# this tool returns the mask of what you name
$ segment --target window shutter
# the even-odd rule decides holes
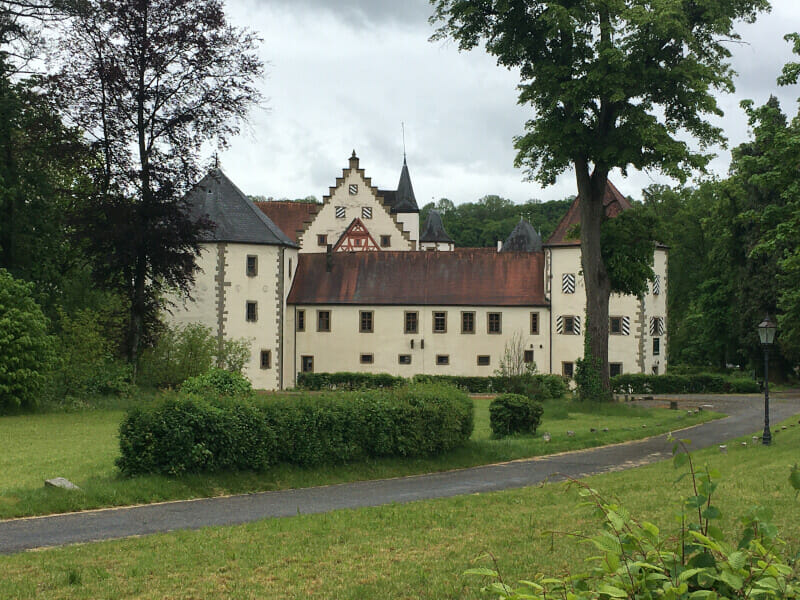
[[[558,334],[563,334],[563,316],[558,316],[556,322],[556,329]]]
[[[345,218],[346,216],[346,208],[343,206],[336,206],[335,209],[335,214],[336,218]]]
[[[371,219],[372,217],[372,207],[362,207],[362,218],[367,219]]]
[[[661,286],[660,281],[660,275],[655,275],[652,285],[653,293],[655,295],[659,295],[660,293]]]
[[[630,317],[626,316],[623,316],[621,320],[621,330],[622,335],[630,335]]]
[[[562,275],[562,293],[571,294],[575,293],[575,274],[570,273],[566,273]]]
[[[579,316],[575,316],[574,319],[574,331],[575,335],[581,335],[581,317]]]

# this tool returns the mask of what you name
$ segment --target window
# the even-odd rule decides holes
[[[659,356],[660,354],[660,338],[656,337],[657,338],[653,338],[653,356]]]
[[[314,372],[314,356],[301,356],[301,369],[303,373],[310,372]]]
[[[336,206],[335,209],[335,217],[338,219],[342,219],[346,218],[346,207],[342,206]]]
[[[659,295],[660,293],[661,284],[660,279],[660,275],[655,275],[652,284],[652,291],[653,295]]]
[[[461,312],[462,320],[461,333],[470,334],[475,333],[475,312]]]
[[[650,335],[655,336],[664,335],[665,326],[663,317],[650,317]]]
[[[366,353],[360,355],[360,363],[363,364],[373,364],[374,360],[374,355],[372,354],[366,354]]]
[[[292,271],[292,260],[290,257],[288,265],[288,274],[291,279]]]
[[[447,312],[433,312],[433,333],[446,333],[447,329]]]
[[[253,255],[247,255],[246,260],[246,275],[249,277],[255,277],[257,274],[257,256]]]
[[[261,350],[260,357],[260,363],[261,369],[271,369],[271,350]]]
[[[610,317],[610,323],[609,330],[610,334],[615,335],[622,335],[622,317]]]
[[[410,365],[411,363],[411,355],[409,354],[402,354],[398,355],[398,363],[402,365]]]
[[[480,366],[489,366],[490,364],[490,356],[488,355],[478,355],[477,358],[477,365]]]
[[[449,355],[436,355],[436,364],[439,365],[449,365]]]
[[[357,195],[358,191],[358,185],[356,184],[349,184],[348,190],[350,195]]]
[[[567,294],[571,294],[575,293],[575,283],[576,281],[575,274],[571,273],[562,274],[562,293]]]
[[[573,335],[580,335],[580,316],[557,316],[556,325],[556,330],[558,334]]]
[[[610,377],[614,377],[622,374],[622,363],[609,363],[609,373]]]
[[[317,310],[317,331],[322,332],[331,332],[331,316],[330,311],[326,310]]]
[[[257,322],[257,302],[253,301],[246,301],[246,321],[251,322]]]
[[[359,332],[364,333],[373,333],[373,311],[359,311]]]
[[[574,373],[574,366],[572,362],[562,362],[562,376],[572,378]]]
[[[390,247],[391,245],[391,236],[389,235],[381,235],[380,238],[380,243],[381,247]]]
[[[530,331],[531,335],[539,335],[539,312],[530,312]]]
[[[371,219],[372,217],[372,207],[362,207],[362,211],[361,211],[363,220],[364,219]]]
[[[490,334],[500,334],[502,331],[502,313],[487,313],[487,332]]]
[[[414,334],[418,333],[418,314],[415,310],[414,312],[408,311],[404,313],[404,333],[408,334],[409,333]]]
[[[305,331],[305,310],[298,310],[296,318],[296,331]]]
[[[318,246],[327,246],[327,235],[325,234],[320,234],[318,235],[317,236],[317,242]]]
[[[532,350],[524,350],[524,361],[527,365],[534,362],[534,351]]]

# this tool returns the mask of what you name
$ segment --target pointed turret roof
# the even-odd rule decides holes
[[[187,193],[186,199],[190,207],[190,214],[196,219],[206,217],[216,224],[215,229],[200,238],[204,242],[231,242],[288,246],[297,247],[296,243],[289,238],[218,168],[214,168]]]
[[[501,250],[503,252],[542,252],[542,240],[541,236],[528,221],[521,219],[504,243]]]
[[[447,233],[444,228],[440,213],[436,210],[431,210],[428,215],[420,238],[420,242],[437,243],[435,242],[454,243],[454,241]]]
[[[419,211],[410,177],[409,171],[405,157],[400,177],[396,191],[391,199],[384,196],[385,200],[389,200],[391,204],[391,213],[413,213]]]

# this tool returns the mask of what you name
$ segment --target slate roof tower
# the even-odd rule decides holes
[[[501,252],[541,252],[543,248],[542,237],[527,220],[520,219],[520,221],[503,244]]]

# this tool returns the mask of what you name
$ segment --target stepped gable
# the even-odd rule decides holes
[[[313,219],[321,208],[321,204],[306,202],[280,201],[256,201],[255,205],[266,215],[283,231],[285,235],[293,241],[298,243],[298,236]]]
[[[541,252],[543,247],[541,236],[528,221],[521,219],[504,243],[500,252]]]
[[[378,194],[382,196],[385,204],[389,206],[391,213],[418,213],[419,209],[414,193],[405,156],[397,190],[378,190]]]
[[[333,253],[330,267],[325,253],[301,254],[298,263],[297,274],[288,298],[288,304],[368,305],[513,306],[549,306],[544,296],[544,253],[498,253],[493,249],[462,249],[454,252],[392,251],[376,252]]]
[[[214,168],[187,194],[186,199],[190,206],[190,214],[196,219],[206,217],[216,224],[215,230],[201,237],[202,242],[227,242],[278,245],[296,247],[297,245],[265,214],[218,168]]]
[[[439,242],[446,243],[454,243],[454,240],[449,236],[444,228],[440,213],[436,210],[431,210],[428,215],[419,240],[420,242],[435,243]]]
[[[546,243],[549,246],[580,246],[580,239],[576,239],[569,237],[569,233],[574,227],[580,223],[580,209],[579,198],[576,198]],[[630,203],[612,183],[608,180],[603,200],[606,216],[609,218],[614,218],[622,212],[633,207]]]

